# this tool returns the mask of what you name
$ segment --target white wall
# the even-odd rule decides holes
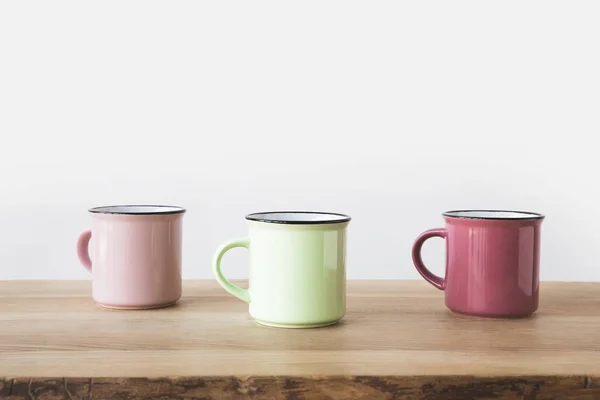
[[[88,279],[74,254],[76,237],[91,223],[86,211],[91,206],[130,203],[165,203],[185,206],[184,273],[186,278],[212,278],[210,263],[214,249],[221,241],[246,234],[245,213],[279,209],[310,209],[349,213],[348,278],[419,278],[410,259],[411,242],[422,230],[442,225],[441,211],[459,208],[509,208],[545,213],[541,274],[543,280],[600,280],[599,148],[591,143],[600,130],[600,3],[596,1],[322,1],[221,1],[203,2],[113,1],[91,2],[57,0],[0,2],[0,279]],[[246,277],[247,260],[243,250],[236,250],[225,259],[225,270],[230,277]],[[437,273],[443,271],[444,243],[437,239],[426,245],[425,259]]]

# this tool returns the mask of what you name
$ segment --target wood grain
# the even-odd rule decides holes
[[[600,326],[600,283],[542,283],[540,309],[533,318],[516,320],[492,320],[458,317],[448,312],[443,305],[443,293],[419,281],[349,281],[348,286],[348,311],[342,323],[331,327],[306,330],[292,330],[269,328],[255,324],[248,315],[247,305],[228,295],[212,281],[185,281],[182,301],[173,308],[142,311],[113,311],[96,306],[91,299],[91,283],[76,281],[0,281],[0,378],[0,399],[38,399],[239,398],[366,398],[440,398],[564,398],[585,399],[600,398]]]
[[[590,386],[589,378],[574,376],[565,377],[531,376],[526,379],[513,377],[474,377],[466,376],[420,377],[363,376],[351,377],[293,377],[268,376],[243,378],[229,377],[175,378],[149,379],[145,378],[43,379],[24,379],[0,380],[0,398],[7,400],[29,400],[36,399],[53,400],[66,399],[70,400],[111,399],[136,400],[149,399],[330,399],[428,399],[432,400],[515,399],[547,400],[556,399],[591,400],[600,398],[600,388]]]

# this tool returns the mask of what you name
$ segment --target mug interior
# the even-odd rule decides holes
[[[159,215],[184,213],[185,209],[177,206],[157,205],[118,205],[114,206],[102,206],[89,209],[91,213],[133,215],[152,215],[161,214]]]
[[[262,212],[250,214],[246,216],[247,220],[270,223],[291,224],[317,224],[340,223],[348,222],[352,219],[348,216],[343,214],[324,212],[300,211],[275,211],[273,212]]]
[[[455,218],[483,219],[494,220],[509,220],[532,219],[541,219],[545,217],[542,214],[530,212],[520,211],[496,210],[456,210],[454,211],[449,211],[442,214],[445,216]]]

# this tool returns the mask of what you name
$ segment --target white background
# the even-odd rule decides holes
[[[541,276],[543,280],[600,280],[600,192],[598,147],[591,144],[600,132],[600,1],[297,1],[55,1],[2,1],[0,13],[0,279],[88,279],[75,256],[76,236],[91,224],[86,210],[91,206],[134,203],[164,203],[184,206],[184,278],[211,278],[211,256],[218,243],[246,234],[245,213],[282,209],[307,209],[349,213],[348,278],[419,279],[409,256],[413,240],[422,230],[443,225],[442,211],[460,208],[500,208],[544,212]],[[229,277],[247,277],[247,256],[241,248],[226,256],[224,269]],[[424,259],[435,272],[443,271],[444,247],[441,238],[427,242]]]

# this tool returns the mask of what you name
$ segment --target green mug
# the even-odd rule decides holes
[[[314,328],[335,324],[344,316],[346,308],[346,229],[351,218],[346,215],[334,213],[295,211],[253,213],[246,216],[249,228],[249,237],[232,240],[219,247],[215,254],[213,262],[213,271],[218,282],[226,291],[238,298],[249,303],[249,314],[261,325],[285,328]],[[221,260],[226,251],[236,247],[246,247],[249,251],[250,265],[248,290],[233,284],[223,276],[221,269]]]

